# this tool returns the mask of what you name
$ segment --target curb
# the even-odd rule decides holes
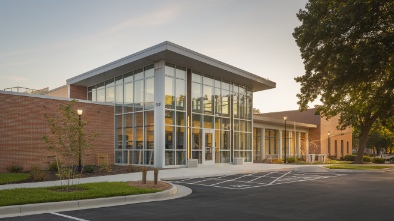
[[[146,194],[132,195],[112,197],[91,199],[77,200],[73,201],[51,202],[46,203],[30,204],[0,207],[0,218],[12,217],[13,216],[30,215],[34,214],[72,210],[85,209],[102,207],[131,204],[142,202],[153,201],[174,196],[178,193],[178,188],[174,185],[170,183],[173,187],[171,189],[160,192],[150,194]]]

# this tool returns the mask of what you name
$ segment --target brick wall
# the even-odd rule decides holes
[[[316,124],[318,128],[309,130],[309,153],[314,154],[328,154],[328,132],[330,131],[331,136],[330,139],[330,155],[335,155],[339,158],[345,155],[352,153],[352,128],[350,127],[345,130],[338,130],[337,128],[339,117],[338,115],[327,120],[325,118],[315,114],[316,109],[312,108],[314,109],[309,109],[303,112],[297,110],[280,112],[267,113],[261,114],[264,116],[273,118],[282,119],[285,115],[289,121],[293,121],[307,123]],[[337,153],[335,153],[335,139],[337,142]],[[341,151],[341,141],[343,141],[343,154]],[[347,148],[347,144],[349,144],[349,148]]]
[[[48,96],[52,96],[57,97],[68,98],[68,86],[66,85],[59,87],[49,91],[49,92],[44,95]]]
[[[70,98],[76,99],[87,100],[87,87],[73,85],[69,85],[70,94]]]
[[[48,165],[48,157],[55,155],[46,149],[46,145],[40,138],[48,132],[47,121],[45,115],[50,115],[57,112],[60,104],[64,104],[70,101],[51,98],[45,98],[42,96],[31,96],[13,93],[0,92],[0,172],[5,172],[7,166],[17,164],[23,166],[25,170],[29,170],[33,166],[39,166],[45,169]],[[113,107],[111,106],[90,103],[78,102],[76,106],[83,110],[82,120],[87,121],[88,125],[86,128],[89,133],[97,133],[100,135],[94,139],[93,145],[94,149],[86,152],[86,156],[83,160],[83,164],[95,164],[97,154],[103,154],[108,156],[108,164],[114,164],[114,122]]]

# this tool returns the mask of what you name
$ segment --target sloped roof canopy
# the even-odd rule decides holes
[[[191,69],[202,73],[207,74],[243,85],[250,87],[253,92],[275,88],[277,83],[258,76],[235,67],[206,56],[183,47],[167,41],[128,56],[115,61],[67,80],[67,85],[89,86],[127,72],[153,63],[162,60],[184,66]]]
[[[275,125],[284,126],[284,120],[263,116],[259,114],[253,114],[253,122],[256,123],[268,124]],[[317,128],[317,126],[316,124],[312,124],[300,122],[291,121],[287,121],[287,125],[289,125],[290,130],[293,125],[300,128],[311,129]]]

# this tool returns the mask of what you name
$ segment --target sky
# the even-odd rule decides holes
[[[107,1],[97,0],[69,0],[65,1],[55,0],[1,0],[0,6],[0,89],[18,86],[34,89],[48,88],[53,89],[66,84],[66,80],[73,77],[108,63],[165,41],[169,41],[236,67],[276,82],[276,88],[254,93],[254,107],[264,113],[298,109],[296,93],[299,93],[300,87],[293,78],[305,73],[300,51],[292,35],[294,28],[301,25],[295,14],[304,8],[307,0],[156,0],[143,1],[131,0],[126,1],[116,0]]]

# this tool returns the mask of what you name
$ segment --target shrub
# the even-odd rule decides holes
[[[345,155],[343,158],[343,160],[348,161],[355,161],[356,157],[356,155]]]
[[[95,166],[91,165],[85,165],[83,168],[83,173],[91,173],[95,172]]]
[[[100,166],[100,170],[106,172],[111,172],[112,170],[110,166],[106,163],[102,163]]]
[[[31,177],[34,182],[44,181],[44,180],[48,179],[48,177],[47,172],[46,174],[44,170],[43,172],[38,166],[32,166],[30,173]]]
[[[331,160],[337,160],[337,156],[335,155],[330,155],[328,158]]]
[[[24,168],[22,166],[18,165],[11,165],[6,168],[8,172],[13,173],[20,173],[22,172]]]
[[[49,163],[48,168],[48,170],[54,172],[58,172],[58,166],[56,161],[52,161],[54,162]]]
[[[378,164],[384,164],[385,163],[385,159],[383,158],[373,158],[372,161],[373,163]]]
[[[371,162],[371,157],[365,156],[363,156],[363,162]]]
[[[282,164],[283,163],[282,159],[278,159],[274,158],[276,159],[272,159],[271,163],[274,164]]]
[[[296,162],[296,158],[294,157],[288,157],[287,159],[287,163],[295,163]]]

